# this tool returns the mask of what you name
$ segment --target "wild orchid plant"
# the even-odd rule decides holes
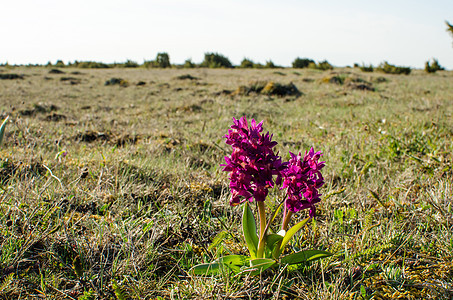
[[[232,194],[230,201],[231,206],[243,205],[243,214],[242,221],[244,238],[251,256],[233,255],[224,256],[211,263],[197,265],[192,268],[192,273],[201,275],[214,274],[223,271],[226,267],[236,272],[249,272],[253,274],[258,274],[264,270],[279,264],[296,264],[331,256],[329,252],[317,250],[306,250],[282,256],[285,247],[291,239],[316,213],[315,204],[321,200],[318,190],[323,186],[324,180],[321,171],[326,162],[319,162],[322,152],[315,152],[312,147],[304,156],[291,153],[289,162],[282,162],[281,158],[273,149],[277,144],[269,133],[261,134],[263,122],[257,123],[252,118],[250,128],[245,116],[237,120],[233,118],[234,123],[225,138],[227,144],[232,146],[233,150],[231,155],[225,157],[224,171],[230,172],[230,186]],[[271,217],[267,220],[265,202],[270,189],[279,186],[287,191],[285,197]],[[281,230],[277,233],[270,233],[270,226],[284,204]],[[293,214],[306,209],[309,209],[309,216],[288,229]],[[259,235],[257,231],[255,218],[249,204],[255,200],[258,209],[259,225]]]

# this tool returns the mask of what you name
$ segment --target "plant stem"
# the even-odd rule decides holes
[[[288,227],[289,222],[293,213],[292,211],[286,209],[286,206],[285,209],[285,214],[284,219],[282,225],[282,230],[285,230],[286,231]]]
[[[258,245],[257,258],[263,258],[265,242],[266,228],[266,218],[264,201],[257,201],[259,215],[260,223],[260,234],[259,241]]]

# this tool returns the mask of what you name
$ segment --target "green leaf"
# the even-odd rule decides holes
[[[252,211],[247,202],[245,202],[244,206],[242,222],[243,224],[243,231],[244,237],[252,259],[256,258],[258,243],[258,237],[256,231],[256,224],[254,216]]]
[[[240,272],[240,268],[244,266],[247,262],[249,258],[249,257],[241,255],[229,255],[227,256],[221,257],[218,259],[219,263],[223,264],[223,265],[228,267],[236,273]]]
[[[256,258],[258,259],[254,259],[250,260],[250,267],[243,269],[242,273],[243,272],[246,272],[251,274],[252,275],[257,275],[276,264],[276,261],[272,259],[266,258]]]
[[[213,263],[200,264],[195,266],[191,268],[189,272],[191,272],[196,275],[214,275],[220,273],[221,269],[221,264],[220,264],[217,262],[211,262]]]
[[[295,234],[312,218],[310,217],[307,218],[301,221],[288,230],[283,238],[280,248],[280,253],[282,253],[284,248],[286,245]]]
[[[296,264],[310,261],[314,261],[323,258],[328,257],[332,255],[330,252],[319,250],[303,250],[305,251],[301,251],[291,254],[282,257],[281,262],[283,264]]]
[[[222,271],[227,267],[232,270],[236,273],[240,272],[241,267],[245,266],[250,257],[239,255],[227,255],[229,256],[220,257],[215,261],[211,263],[201,264],[195,266],[191,268],[190,272],[196,275],[213,275],[218,274]]]
[[[228,233],[229,232],[223,231],[221,232],[215,236],[211,244],[208,248],[208,250],[211,250],[216,247],[220,244],[221,244],[228,234]]]
[[[360,286],[360,290],[361,296],[365,299],[367,299],[367,295],[365,287],[362,285]]]
[[[281,241],[283,239],[283,235],[277,234],[269,234],[268,236],[267,234],[266,241],[267,245],[269,248],[269,249],[273,250],[277,242]]]
[[[6,119],[5,119],[0,127],[0,144],[1,144],[3,139],[6,125],[9,118],[9,116],[7,116]]]

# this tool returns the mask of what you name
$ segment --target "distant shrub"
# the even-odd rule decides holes
[[[122,64],[122,67],[129,68],[135,68],[139,67],[139,64],[136,62],[131,60],[127,60],[126,62]]]
[[[96,68],[94,69],[101,68],[109,68],[111,67],[107,64],[99,62],[87,61],[83,62],[76,62],[76,67],[81,68]]]
[[[409,75],[411,72],[411,68],[409,67],[404,67],[392,65],[390,64],[386,61],[385,61],[379,65],[376,69],[385,73],[390,74],[402,74]]]
[[[368,65],[368,66],[364,64],[361,65],[363,66],[359,66],[360,70],[364,72],[373,72],[374,70],[374,68],[372,64]]]
[[[295,68],[308,68],[311,62],[312,63],[316,63],[312,60],[307,58],[296,58],[292,63],[292,67]]]
[[[333,68],[333,66],[326,60],[324,60],[324,61],[316,63],[314,62],[310,62],[308,66],[308,68],[312,69],[323,70],[332,70]]]
[[[242,68],[253,68],[255,64],[254,63],[252,60],[245,58],[244,58],[241,63],[239,67]]]
[[[55,67],[61,68],[65,67],[65,65],[63,61],[61,60],[57,60],[56,65],[55,63]]]
[[[191,59],[187,59],[187,61],[186,59],[183,65],[183,68],[195,68],[195,64],[193,63]]]
[[[329,70],[333,69],[333,66],[326,60],[323,61],[318,63],[317,68],[317,69],[322,70]]]
[[[428,73],[435,73],[436,71],[445,70],[442,66],[440,66],[437,59],[433,59],[432,65],[428,60],[425,64],[425,71]]]
[[[155,61],[145,61],[144,60],[143,67],[148,68],[157,68],[157,65]]]
[[[232,68],[233,66],[229,59],[226,57],[220,54],[216,53],[205,53],[204,61],[201,63],[201,67],[216,68]]]
[[[268,60],[264,66],[264,68],[268,68],[273,69],[273,68],[277,68],[280,66],[276,66],[272,61],[273,60],[269,60],[269,62]]]
[[[156,57],[156,65],[160,68],[167,68],[171,67],[170,60],[168,53],[162,52],[164,53],[158,53]]]

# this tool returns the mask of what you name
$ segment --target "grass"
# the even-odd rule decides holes
[[[421,69],[406,76],[360,72],[349,68],[330,71],[281,69],[277,75],[274,70],[152,69],[64,69],[65,74],[50,74],[47,68],[0,68],[0,73],[19,73],[24,79],[0,80],[0,117],[10,116],[0,154],[0,298],[121,299],[295,299],[444,299],[453,297],[452,177],[453,143],[452,73],[447,71],[426,75]],[[234,117],[244,116],[264,121],[264,128],[273,133],[281,155],[285,158],[288,152],[304,151],[312,146],[324,153],[326,183],[316,219],[294,239],[288,251],[313,248],[334,252],[333,257],[312,264],[278,268],[256,277],[226,274],[216,277],[195,277],[187,273],[191,266],[231,253],[246,254],[240,227],[241,209],[229,207],[228,177],[219,165],[230,151],[223,139]],[[239,87],[260,81],[293,84],[303,93],[299,96],[249,95],[230,94]],[[358,90],[354,86],[326,82],[326,76],[364,80],[375,88],[375,92]],[[129,85],[104,86],[112,78],[123,78]],[[281,194],[275,190],[269,200],[269,208]],[[182,80],[187,73],[196,79]],[[68,76],[76,78],[70,81],[59,79]],[[216,236],[217,246],[210,247]]]

